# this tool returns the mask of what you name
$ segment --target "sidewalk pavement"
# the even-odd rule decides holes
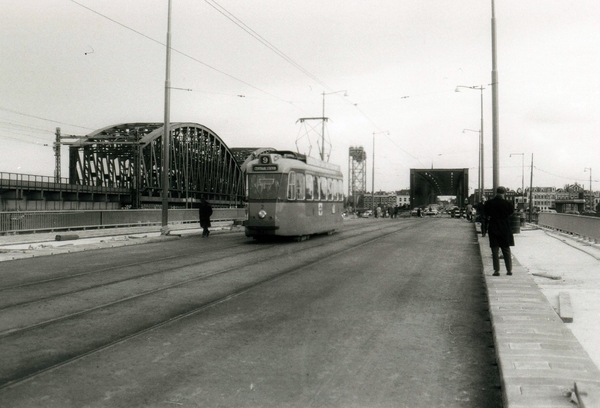
[[[157,225],[153,226],[130,227],[82,230],[25,234],[6,235],[0,236],[0,262],[41,256],[45,256],[89,250],[140,244],[168,239],[177,239],[185,236],[202,234],[202,230],[197,223],[193,224],[181,224],[169,225],[169,235],[161,235],[161,226]],[[230,232],[242,232],[244,228],[229,221],[214,221],[210,229],[211,235]]]
[[[600,304],[600,245],[579,240],[530,225],[514,236],[516,245],[513,249],[513,276],[506,276],[502,262],[501,276],[494,278],[489,240],[478,235],[484,277],[487,287],[491,319],[506,408],[577,407],[600,407]],[[183,224],[170,227],[170,235],[160,235],[160,226],[102,229],[65,232],[0,236],[0,261],[143,243],[202,234],[197,224]],[[230,222],[214,222],[210,231],[217,234],[244,230]],[[559,314],[564,317],[570,313],[573,323],[564,323]]]
[[[503,391],[504,407],[600,407],[600,331],[598,325],[600,314],[600,247],[596,244],[581,241],[533,226],[527,226],[515,235],[515,246],[511,248],[513,256],[513,276],[507,276],[501,259],[501,276],[492,276],[493,270],[488,238],[478,237],[484,269],[484,278],[487,285],[491,320]],[[569,321],[571,316],[574,323],[563,322]]]

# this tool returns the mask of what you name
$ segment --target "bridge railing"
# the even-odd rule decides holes
[[[162,225],[162,210],[103,210],[101,211],[42,211],[20,212],[0,212],[0,234],[25,233],[37,232],[117,227]],[[195,223],[199,221],[198,209],[170,209],[169,214],[169,225]],[[241,221],[245,219],[245,208],[215,208],[211,220],[218,221]]]
[[[583,238],[584,239],[596,242],[600,242],[600,218],[594,217],[568,214],[546,213],[538,213],[538,225]]]
[[[5,189],[10,188],[16,188],[40,190],[48,190],[70,192],[112,192],[129,193],[128,189],[112,187],[103,187],[88,185],[71,184],[68,178],[58,178],[51,176],[45,176],[24,174],[14,173],[0,172],[0,187]]]

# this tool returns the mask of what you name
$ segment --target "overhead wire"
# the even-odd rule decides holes
[[[17,111],[3,107],[0,106],[0,110],[6,111],[12,113],[24,116],[41,120],[59,124],[76,127],[84,129],[93,130],[95,130],[87,127],[71,124],[54,120],[41,117]]]
[[[249,35],[307,76],[326,89],[332,90],[332,88],[299,64],[232,13],[214,0],[205,0],[206,3]],[[279,101],[287,103],[306,113],[306,111],[298,106],[294,102],[286,100],[280,97],[251,84],[226,72],[208,64],[182,51],[172,48],[172,51],[181,55],[210,69],[260,92],[270,96]],[[93,9],[75,0],[69,0],[73,3],[95,14],[162,46],[166,47],[166,44]],[[378,125],[355,103],[343,97],[344,102],[351,104],[376,130],[381,131],[382,128]],[[401,147],[395,141],[388,137],[391,142],[403,152],[414,159],[420,162],[418,158]],[[405,99],[410,96],[403,96],[398,99]],[[243,95],[235,95],[240,97]]]
[[[295,104],[280,97],[251,84],[224,71],[210,65],[186,53],[171,47],[172,51],[206,67],[227,77],[243,84],[262,93],[269,95],[278,100],[292,105],[301,110],[302,109],[294,105]],[[116,24],[141,36],[164,47],[168,47],[166,44],[147,35],[141,32],[118,21],[74,0],[69,0],[73,3],[91,12]]]
[[[326,84],[291,58],[262,36],[214,0],[205,0],[206,3],[247,33],[276,54],[296,68],[319,84],[332,91],[332,88]]]
[[[313,74],[307,70],[249,26],[214,0],[205,0],[207,4],[248,34],[272,51],[277,55],[326,89],[331,90],[332,88]],[[208,64],[186,53],[171,47],[173,52],[177,53],[229,78],[239,82],[249,87],[274,98],[279,101],[287,103],[293,106],[303,112],[308,113],[294,103],[255,86],[245,81]],[[162,46],[166,47],[166,44],[95,10],[75,0],[69,0],[73,3],[95,14]],[[378,130],[382,130],[363,110],[359,108],[357,103],[344,99],[345,102],[350,104]],[[417,158],[397,145],[405,153],[414,158]]]
[[[31,126],[23,125],[10,122],[2,121],[0,121],[0,125],[1,127],[10,128],[22,128],[34,130],[38,133],[46,133],[53,134],[55,133],[47,129],[39,128]],[[19,129],[17,130],[21,130],[23,129]]]
[[[45,143],[28,140],[26,140],[22,138],[14,137],[14,135],[8,135],[3,133],[6,131],[0,130],[0,137],[15,140],[24,143],[28,143],[37,145],[50,146],[52,142],[47,142]],[[28,135],[22,135],[24,136],[28,136]],[[33,137],[31,136],[29,136],[29,137]]]

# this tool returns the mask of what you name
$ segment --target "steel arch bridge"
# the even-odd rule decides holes
[[[163,151],[162,140],[164,129],[164,123],[128,123],[106,127],[93,132],[70,144],[69,149],[69,178],[71,184],[125,188],[132,192],[131,205],[136,208],[159,206],[162,194],[162,155]],[[216,133],[201,124],[180,122],[170,124],[169,205],[175,207],[186,207],[204,198],[218,205],[242,205],[245,193],[242,163],[256,148],[229,148]]]

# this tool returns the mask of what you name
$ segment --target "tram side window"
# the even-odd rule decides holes
[[[305,196],[306,200],[312,200],[313,198],[314,185],[313,184],[313,176],[309,174],[306,174],[305,179]]]
[[[338,180],[339,192],[339,196],[338,200],[341,201],[345,200],[344,199],[344,195],[343,180]]]
[[[337,178],[332,180],[333,192],[333,201],[338,201],[339,199],[339,187]]]
[[[328,178],[326,179],[327,185],[327,199],[328,201],[332,201],[333,195],[333,190],[332,179]]]
[[[321,178],[317,176],[314,176],[313,179],[314,199],[315,200],[319,200],[321,199],[320,190],[320,180]]]
[[[333,201],[337,201],[339,196],[339,194],[337,180],[333,179],[330,179],[329,182],[330,182],[331,198],[329,198]]]
[[[320,200],[325,201],[326,201],[328,196],[327,193],[328,186],[327,179],[324,177],[319,177],[320,191]]]
[[[295,200],[296,198],[296,173],[292,171],[290,171],[288,175],[287,198],[289,200]]]
[[[305,198],[305,175],[302,173],[297,173],[296,176],[296,199],[299,200],[304,200]]]

